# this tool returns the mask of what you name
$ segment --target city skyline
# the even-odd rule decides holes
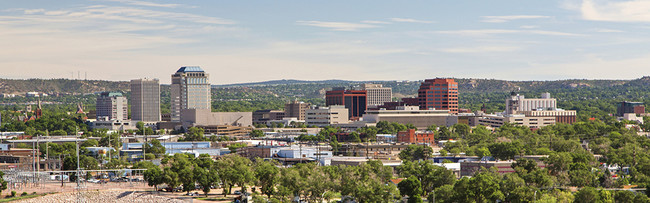
[[[650,74],[645,66],[650,60],[650,52],[645,49],[650,43],[646,36],[650,31],[646,23],[650,21],[650,3],[640,1],[566,0],[535,2],[505,1],[477,2],[466,1],[397,3],[384,1],[329,2],[325,5],[306,2],[287,2],[261,3],[248,1],[220,2],[184,1],[180,3],[161,1],[99,0],[58,2],[38,1],[3,2],[0,17],[0,35],[3,39],[0,64],[3,70],[0,78],[86,78],[96,80],[126,81],[144,77],[159,78],[162,84],[171,84],[167,72],[181,66],[196,65],[215,75],[211,84],[226,84],[285,79],[314,80],[338,79],[359,81],[370,80],[416,80],[439,77],[470,78],[491,78],[509,80],[611,79],[634,79]]]

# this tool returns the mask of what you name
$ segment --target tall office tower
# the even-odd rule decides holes
[[[156,122],[161,120],[160,107],[160,87],[158,79],[137,79],[131,80],[131,120],[137,121],[150,122]]]
[[[392,100],[392,88],[387,87],[383,87],[382,84],[364,84],[363,83],[362,88],[367,91],[368,106],[376,107],[382,105],[386,102],[391,102]]]
[[[418,91],[418,100],[420,108],[424,110],[428,109],[433,108],[440,110],[449,110],[449,113],[458,113],[458,83],[451,79],[437,78],[435,79],[426,79],[421,85]]]
[[[362,117],[367,109],[367,94],[366,90],[344,90],[344,88],[335,88],[332,90],[326,92],[326,106],[337,105],[344,105],[348,109],[349,113],[348,115],[351,120]]]
[[[171,121],[181,121],[181,109],[205,109],[210,111],[211,107],[211,96],[210,91],[211,89],[209,81],[209,74],[205,73],[199,66],[188,66],[184,67],[181,67],[176,73],[172,75],[171,94]]]
[[[127,98],[122,95],[122,93],[116,92],[103,92],[97,97],[96,108],[96,113],[98,120],[128,120],[128,105]]]
[[[309,103],[299,102],[297,100],[292,102],[285,104],[285,111],[284,109],[285,114],[284,117],[294,117],[298,119],[299,120],[305,120],[305,113],[308,108],[309,110]]]

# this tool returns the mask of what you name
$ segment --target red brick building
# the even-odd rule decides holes
[[[414,130],[416,129],[408,129],[407,131],[399,132],[398,131],[397,137],[397,141],[401,143],[410,143],[414,144],[421,143],[427,143],[431,145],[435,145],[434,134],[433,132],[423,132],[419,133]]]
[[[418,100],[420,108],[425,110],[431,108],[442,110],[449,110],[450,113],[458,113],[458,83],[453,80],[455,79],[447,79],[437,78],[435,79],[428,79],[421,83],[420,89],[418,91]]]
[[[367,90],[346,90],[339,88],[334,89],[334,90],[326,92],[326,106],[335,105],[344,105],[348,109],[349,113],[349,119],[354,120],[361,117],[367,109]]]

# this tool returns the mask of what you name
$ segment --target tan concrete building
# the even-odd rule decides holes
[[[184,126],[193,126],[200,125],[204,126],[213,125],[227,125],[243,127],[252,127],[252,112],[211,112],[205,109],[183,109],[181,112],[181,116],[182,122]]]
[[[160,87],[158,79],[148,79],[137,79],[131,80],[130,84],[131,94],[131,116],[133,121],[153,122],[153,123],[157,122],[161,120],[160,105]]]
[[[309,110],[309,104],[304,102],[294,101],[295,102],[287,103],[285,104],[284,117],[294,117],[298,119],[299,120],[305,120],[306,118],[306,112],[308,108]]]
[[[374,110],[367,110],[363,117],[363,121],[375,123],[382,121],[395,122],[403,124],[413,124],[419,129],[425,129],[431,125],[446,126],[450,126],[456,124],[458,121],[458,117],[449,113],[449,110],[422,110],[417,106],[401,106],[394,110],[388,110],[384,109]]]
[[[392,100],[392,88],[387,87],[383,87],[383,85],[381,84],[363,84],[362,86],[363,90],[367,90],[367,106],[370,107],[374,107],[382,105],[386,102],[391,102]]]
[[[334,105],[327,107],[319,107],[315,109],[310,109],[306,110],[306,125],[313,125],[321,127],[336,124],[345,123],[349,123],[348,116],[348,109],[341,105]]]

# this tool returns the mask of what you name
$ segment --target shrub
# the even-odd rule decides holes
[[[16,195],[16,191],[11,191],[11,197],[15,197]]]
[[[27,196],[29,194],[27,192],[23,192],[22,194],[21,192],[21,196]]]

